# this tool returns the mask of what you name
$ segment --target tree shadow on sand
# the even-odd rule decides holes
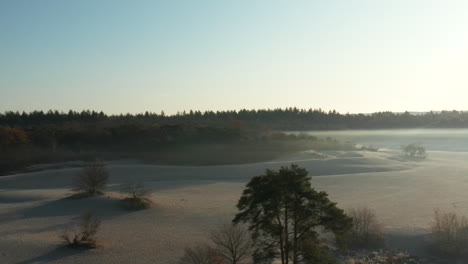
[[[105,219],[116,217],[131,213],[131,211],[125,210],[122,206],[121,198],[117,197],[112,197],[104,195],[98,195],[80,199],[73,199],[68,197],[39,204],[39,205],[31,207],[23,208],[12,214],[11,213],[0,215],[0,223],[15,221],[15,220],[29,218],[53,217],[68,216],[76,216],[85,211],[90,211],[96,213],[100,218]]]
[[[120,207],[120,199],[115,197],[111,197],[104,195],[97,195],[95,196],[82,198],[78,199],[70,198],[69,197],[44,203],[38,206],[24,209],[19,213],[23,218],[46,217],[65,216],[81,214],[84,211],[92,211],[98,213],[100,217],[112,217],[128,213]]]
[[[5,231],[1,232],[0,231],[0,236],[4,236],[18,234],[37,234],[45,232],[56,231],[61,230],[69,226],[71,224],[67,222],[67,223],[56,225],[56,224],[43,227],[35,227],[15,228],[11,228]]]
[[[19,262],[16,264],[20,264],[41,263],[47,263],[59,260],[68,257],[76,255],[81,254],[87,251],[86,249],[73,249],[65,247],[58,247],[42,255],[29,259]]]

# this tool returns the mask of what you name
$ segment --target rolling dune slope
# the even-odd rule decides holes
[[[468,187],[468,152],[430,152],[427,161],[401,161],[395,151],[382,152],[329,152],[327,159],[320,159],[308,152],[293,155],[269,162],[240,165],[191,167],[146,165],[122,162],[109,164],[111,183],[105,195],[81,200],[64,199],[70,194],[70,181],[79,169],[59,169],[0,177],[0,263],[174,263],[182,255],[184,247],[204,241],[211,230],[221,223],[230,221],[236,211],[235,206],[246,182],[252,177],[261,173],[267,168],[275,169],[293,162],[308,169],[312,177],[312,184],[317,189],[327,191],[332,199],[345,209],[365,205],[376,210],[390,236],[390,246],[404,247],[419,254],[426,254],[420,244],[428,230],[434,208],[454,208],[468,215]],[[98,234],[103,246],[95,250],[77,251],[61,248],[58,233],[84,210],[92,210],[103,219],[102,229]],[[152,198],[156,207],[144,211],[130,212],[120,208],[119,184],[129,176],[139,177],[153,191]]]

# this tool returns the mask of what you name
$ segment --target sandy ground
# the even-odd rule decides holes
[[[315,153],[305,152],[269,162],[243,165],[192,167],[127,164],[110,163],[111,183],[105,196],[76,200],[64,199],[69,193],[71,179],[79,169],[60,169],[0,177],[0,263],[176,263],[185,247],[205,241],[212,229],[225,222],[230,221],[236,211],[235,206],[247,181],[253,176],[260,174],[267,168],[275,169],[293,162],[308,169],[313,178],[312,183],[315,188],[329,192],[331,200],[337,201],[340,207],[347,209],[359,206],[367,206],[376,210],[389,235],[388,243],[390,247],[399,247],[418,254],[425,254],[424,238],[427,233],[434,208],[453,209],[468,215],[468,152],[430,152],[427,161],[401,161],[396,152],[330,152],[327,159],[316,159]],[[98,235],[104,246],[97,249],[84,251],[67,249],[60,246],[58,233],[84,210],[92,210],[103,219],[102,228]],[[153,190],[152,199],[156,205],[148,210],[129,212],[120,207],[119,185],[129,176],[137,177]]]

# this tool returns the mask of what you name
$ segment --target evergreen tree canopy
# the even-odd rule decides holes
[[[267,169],[263,175],[253,177],[246,187],[237,205],[239,212],[235,217],[234,222],[244,222],[249,224],[249,229],[253,231],[258,241],[259,247],[253,257],[259,261],[269,262],[277,258],[281,259],[281,264],[295,264],[301,261],[307,261],[307,251],[311,243],[316,245],[319,238],[317,231],[319,227],[334,233],[338,237],[347,232],[352,227],[352,219],[328,199],[327,193],[317,191],[311,187],[310,178],[306,170],[295,165],[289,167],[281,167],[279,171]]]

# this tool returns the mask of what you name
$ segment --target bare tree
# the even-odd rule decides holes
[[[254,241],[252,240],[251,235],[247,228],[239,224],[225,224],[217,230],[211,234],[211,239],[215,246],[215,252],[225,261],[230,264],[241,264],[248,263],[251,259],[251,255],[253,252]]]
[[[353,218],[353,226],[351,230],[350,239],[351,246],[358,247],[378,246],[379,244],[383,243],[384,239],[384,235],[383,228],[382,224],[378,221],[377,217],[374,211],[366,207],[360,207],[362,208],[353,209],[347,214]]]
[[[442,212],[437,209],[434,212],[434,217],[432,225],[431,223],[432,240],[436,250],[444,254],[455,256],[463,255],[468,253],[468,220],[465,216],[459,215],[453,211]]]
[[[109,174],[106,167],[102,162],[98,161],[93,161],[95,162],[90,163],[74,178],[73,183],[73,190],[76,192],[85,194],[92,195],[98,194],[103,192],[107,184],[109,178]]]
[[[180,260],[179,259],[179,264],[218,264],[220,263],[214,250],[214,249],[209,246],[205,244],[201,244],[192,248],[193,247],[188,247],[184,249],[184,254]]]
[[[80,217],[79,222],[70,227],[65,228],[60,235],[60,237],[68,246],[73,247],[87,247],[92,248],[96,247],[96,241],[95,236],[97,233],[101,224],[101,220],[95,216],[92,212],[84,212]]]

